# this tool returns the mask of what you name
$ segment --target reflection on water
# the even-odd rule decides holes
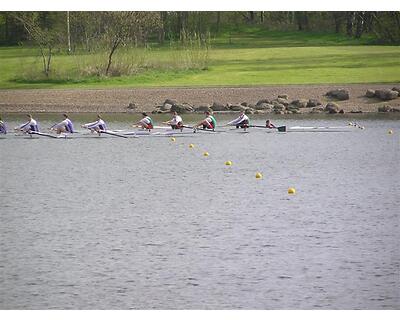
[[[154,138],[126,139],[114,138],[65,140],[12,138],[0,139],[0,196],[1,200],[0,233],[0,308],[7,309],[394,309],[400,308],[399,251],[399,147],[400,125],[396,118],[356,117],[367,129],[352,132],[271,134],[259,129],[245,135],[236,133],[206,134],[172,140]],[[319,117],[280,117],[273,120],[280,125],[345,125],[353,117]],[[113,129],[127,128],[139,115],[105,114]],[[38,115],[44,129],[59,119],[58,115]],[[22,115],[3,115],[11,128],[24,120]],[[77,124],[90,121],[94,115],[71,115]],[[187,122],[196,122],[201,116],[186,116]],[[296,187],[296,195],[287,195],[288,187]],[[255,179],[255,172],[263,172],[263,180]],[[233,116],[218,116],[221,123]],[[166,120],[168,116],[156,116],[156,121]],[[233,166],[224,166],[226,160],[232,160]],[[254,123],[262,123],[263,117],[258,117]]]

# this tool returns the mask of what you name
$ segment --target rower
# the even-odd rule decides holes
[[[144,117],[137,123],[135,123],[144,129],[151,131],[150,130],[154,128],[153,124],[153,120],[146,114],[148,113],[142,113],[142,114]]]
[[[196,129],[200,126],[203,126],[204,131],[205,130],[209,129],[214,131],[214,130],[216,126],[216,120],[213,115],[209,111],[205,111],[206,118],[202,121],[193,127]]]
[[[0,118],[0,134],[7,134],[7,129],[5,124],[2,120],[1,115]]]
[[[163,123],[170,125],[172,129],[176,130],[177,129],[183,129],[183,121],[181,115],[180,117],[176,111],[173,111],[172,114],[173,114],[173,118],[169,121]]]
[[[66,133],[74,133],[73,123],[72,122],[69,118],[67,114],[63,114],[64,120],[57,124],[56,124],[49,129],[54,130],[56,130],[57,134]]]
[[[246,116],[244,111],[241,111],[238,117],[225,125],[231,125],[236,126],[237,130],[239,128],[243,128],[245,131],[249,126],[249,119],[247,115]]]
[[[266,124],[264,125],[268,128],[272,128],[270,129],[275,128],[277,127],[273,124],[272,123],[269,119],[267,121],[266,119]]]
[[[26,133],[30,133],[31,131],[38,132],[39,132],[39,129],[37,121],[33,119],[32,115],[31,114],[27,114],[27,116],[29,119],[29,121],[24,124],[23,124],[16,128],[14,129],[17,130],[22,131]]]
[[[83,128],[87,128],[88,129],[92,132],[97,132],[100,136],[101,131],[106,131],[107,129],[106,123],[104,121],[98,113],[97,118],[97,120],[91,123],[89,123],[82,125]]]

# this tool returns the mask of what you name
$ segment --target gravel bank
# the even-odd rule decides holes
[[[398,108],[400,104],[400,98],[385,102],[372,98],[365,97],[366,89],[389,89],[400,84],[355,84],[351,85],[295,85],[252,87],[222,87],[200,88],[173,88],[107,89],[41,89],[19,90],[0,90],[0,112],[128,112],[127,106],[133,102],[137,107],[134,111],[151,111],[158,105],[162,104],[168,97],[182,103],[185,102],[195,106],[211,104],[215,101],[222,103],[240,103],[245,102],[254,104],[259,100],[265,98],[272,99],[282,94],[287,94],[290,100],[315,98],[325,103],[331,100],[324,96],[327,91],[334,89],[347,89],[351,95],[349,100],[337,102],[344,111],[377,112],[378,107],[388,105]]]

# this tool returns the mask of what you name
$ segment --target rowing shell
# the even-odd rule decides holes
[[[151,136],[160,137],[182,136],[192,136],[195,134],[194,133],[190,131],[170,130],[168,131],[163,132],[157,131],[153,132],[145,131],[139,131],[125,132],[121,134],[128,136],[145,137]]]
[[[355,129],[356,128],[347,126],[337,127],[311,127],[293,126],[295,127],[291,127],[287,128],[287,131],[290,132],[345,132],[354,131]]]

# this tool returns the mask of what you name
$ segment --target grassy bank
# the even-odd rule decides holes
[[[116,65],[129,69],[129,76],[100,77],[94,76],[91,69],[83,76],[81,71],[91,67],[92,61],[104,61],[104,54],[89,55],[83,53],[75,55],[57,54],[53,57],[52,76],[47,80],[40,75],[41,61],[36,48],[0,48],[0,88],[74,88],[192,86],[241,86],[283,84],[388,83],[400,81],[400,46],[382,46],[366,45],[370,39],[355,40],[341,36],[325,34],[283,33],[260,31],[250,29],[237,32],[231,30],[224,32],[212,42],[212,49],[208,54],[208,68],[204,69],[192,62],[202,58],[192,56],[196,51],[172,49],[168,47],[156,47],[152,49],[127,49],[119,51],[114,60]]]

